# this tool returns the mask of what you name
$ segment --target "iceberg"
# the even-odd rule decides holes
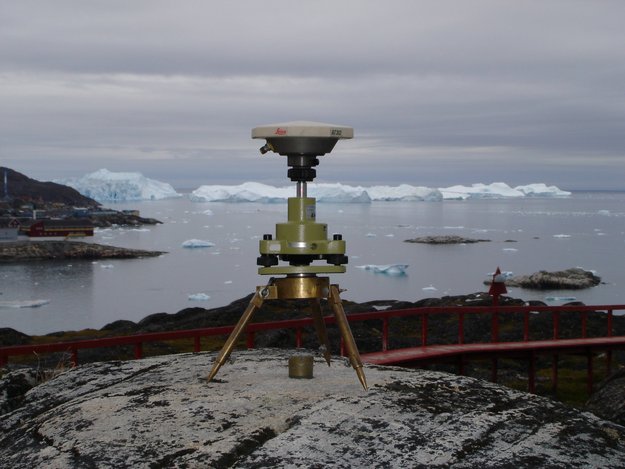
[[[181,197],[182,195],[175,191],[173,187],[167,183],[147,178],[138,172],[112,172],[106,169],[100,169],[92,173],[87,174],[79,178],[72,178],[55,180],[55,182],[69,186],[75,189],[83,195],[94,199],[100,202],[115,202],[149,200],[159,200],[169,198]]]
[[[50,300],[46,299],[34,299],[32,300],[14,300],[0,301],[0,308],[35,308],[43,306],[50,303]]]
[[[192,294],[188,296],[188,300],[193,301],[206,301],[210,299],[210,296],[204,293],[195,293],[197,294]]]
[[[501,271],[494,280],[497,282],[504,282],[510,279],[515,275],[512,271]],[[497,272],[491,272],[487,274],[486,274],[488,278],[492,280],[495,276]]]
[[[196,239],[191,239],[184,241],[181,246],[184,248],[202,248],[213,247],[216,245],[215,244],[209,241]]]
[[[468,186],[457,185],[446,188],[439,189],[443,195],[443,198],[447,200],[454,199],[463,200],[471,198],[492,198],[515,197],[522,197],[526,194],[518,190],[512,188],[505,183],[498,182],[486,185],[481,183],[472,184],[469,188]]]
[[[571,195],[571,192],[562,190],[555,186],[548,186],[543,183],[536,183],[523,186],[518,186],[514,189],[522,192],[525,196],[536,197],[567,197]]]
[[[371,271],[375,273],[388,275],[391,276],[401,276],[406,275],[406,269],[410,266],[405,264],[389,264],[387,265],[369,265],[355,266],[358,268]]]
[[[360,186],[354,187],[337,183],[331,184],[326,183],[322,184],[312,184],[308,185],[308,195],[317,199],[317,202],[334,203],[370,203],[372,199],[366,189]]]
[[[189,196],[190,200],[194,202],[243,202],[274,203],[285,202],[290,197],[294,196],[295,187],[284,187],[280,188],[256,182],[246,182],[239,185],[203,185],[191,192]]]
[[[476,183],[469,186],[456,185],[446,188],[441,188],[438,190],[442,193],[443,199],[450,200],[460,200],[480,198],[497,198],[520,197],[567,197],[571,195],[571,192],[564,191],[555,186],[548,186],[543,183],[537,183],[521,186],[511,187],[507,184],[502,182],[497,182],[489,184]]]
[[[189,197],[193,202],[245,202],[268,203],[281,203],[286,202],[288,198],[295,196],[295,186],[277,187],[255,182],[246,182],[240,185],[204,185],[193,191]],[[359,187],[352,187],[336,183],[338,184],[307,184],[308,195],[316,198],[318,202],[351,203],[370,203],[371,199],[365,190]]]
[[[387,201],[391,202],[400,201],[439,201],[443,199],[443,195],[439,189],[424,187],[412,186],[407,184],[403,184],[398,186],[373,186],[366,189],[367,192],[373,201]]]
[[[459,185],[443,188],[433,188],[403,184],[396,186],[377,185],[369,187],[353,186],[337,183],[311,183],[307,185],[308,196],[316,198],[319,203],[360,203],[383,202],[408,202],[454,200],[463,200],[473,198],[542,197],[565,197],[571,194],[556,187],[540,183],[526,185],[513,188],[502,182],[488,184],[474,184],[470,187]],[[295,186],[277,187],[255,182],[246,182],[239,185],[203,185],[193,191],[188,197],[195,202],[237,202],[282,203],[295,196]]]
[[[545,301],[558,301],[556,302],[563,301],[576,301],[577,299],[576,297],[572,296],[546,296],[548,297],[544,297]]]

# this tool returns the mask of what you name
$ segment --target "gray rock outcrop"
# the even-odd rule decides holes
[[[602,382],[598,390],[594,393],[586,404],[586,408],[602,418],[613,421],[625,426],[625,369],[621,369]]]
[[[602,279],[593,273],[579,268],[571,268],[566,270],[553,272],[541,271],[529,275],[521,276],[516,276],[506,280],[506,285],[512,287],[518,287],[528,289],[548,290],[571,289],[584,289],[599,285]],[[485,281],[485,285],[491,282]]]
[[[526,468],[545,467],[623,467],[625,459],[625,428],[553,401],[470,378],[429,371],[369,366],[365,369],[371,390],[363,391],[354,373],[343,359],[335,359],[330,368],[320,359],[315,359],[314,380],[288,379],[287,362],[292,352],[267,349],[234,353],[235,362],[226,364],[211,384],[204,379],[216,354],[210,353],[174,355],[134,361],[90,364],[68,371],[28,392],[20,407],[0,418],[0,462],[10,468],[55,467],[141,468],[158,467],[504,467]]]
[[[437,236],[426,236],[408,239],[403,242],[411,243],[434,244],[434,245],[461,244],[470,244],[482,242],[490,242],[490,239],[483,239],[467,238],[455,235],[441,235]]]
[[[75,241],[48,241],[17,241],[0,243],[0,262],[15,262],[39,260],[82,259],[105,259],[115,258],[119,259],[147,257],[154,257],[163,254],[163,252],[132,249]]]

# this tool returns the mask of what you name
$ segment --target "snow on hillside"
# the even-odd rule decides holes
[[[182,194],[177,193],[171,185],[167,183],[147,178],[138,172],[112,172],[106,169],[101,169],[92,173],[87,174],[79,178],[56,180],[55,182],[72,187],[83,195],[94,199],[100,202],[114,202],[148,200],[159,200],[168,198],[181,197]]]

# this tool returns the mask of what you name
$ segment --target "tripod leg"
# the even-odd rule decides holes
[[[207,379],[210,382],[215,376],[221,367],[229,357],[237,341],[243,332],[245,328],[251,319],[255,311],[261,307],[263,303],[263,299],[258,292],[256,292],[234,329],[226,341],[214,363],[211,371]]]
[[[330,285],[330,294],[328,299],[331,304],[340,332],[345,344],[351,364],[355,371],[364,389],[368,389],[361,359],[342,305],[338,289],[336,285]]]
[[[319,343],[323,349],[323,354],[328,366],[330,366],[331,360],[331,355],[329,342],[327,332],[323,318],[320,300],[317,298],[311,300],[312,311],[312,315]]]

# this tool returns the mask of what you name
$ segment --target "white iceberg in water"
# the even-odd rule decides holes
[[[209,241],[197,239],[191,239],[184,241],[181,246],[184,248],[202,248],[213,247],[216,245],[215,244]]]
[[[544,298],[546,302],[547,301],[557,301],[555,302],[564,301],[576,301],[577,299],[576,297],[572,296],[549,296]]]
[[[504,282],[513,277],[514,273],[511,271],[503,271],[498,274],[497,276],[495,272],[491,272],[485,275],[491,279],[493,279],[493,276],[496,282]]]
[[[347,185],[338,183],[311,183],[307,185],[308,196],[316,198],[319,203],[366,203],[382,201],[389,202],[438,201],[445,199],[494,198],[535,196],[548,197],[561,197],[570,195],[570,193],[541,183],[512,188],[506,184],[500,182],[489,184],[474,184],[469,187],[460,185],[439,189],[402,184],[397,186],[390,186],[380,185],[368,187]],[[192,201],[199,202],[242,202],[275,203],[285,202],[289,197],[295,197],[295,185],[283,187],[276,187],[255,182],[247,182],[239,185],[204,185],[193,191],[189,196]]]
[[[439,189],[442,194],[444,199],[460,199],[462,200],[472,198],[501,198],[534,196],[535,197],[562,197],[571,196],[570,192],[560,190],[555,186],[548,186],[543,183],[538,183],[520,186],[513,188],[502,182],[497,182],[490,184],[485,184],[479,183],[468,186],[458,185]]]
[[[426,187],[412,186],[407,184],[403,184],[398,186],[373,186],[365,189],[373,201],[387,201],[391,202],[398,201],[439,201],[443,199],[443,196],[440,190]]]
[[[92,173],[87,174],[79,178],[73,178],[57,180],[55,182],[69,186],[75,189],[83,195],[101,202],[114,202],[148,200],[159,200],[169,198],[181,197],[182,194],[177,193],[171,185],[167,183],[147,178],[138,172],[112,172],[106,169],[101,169]]]
[[[383,274],[393,276],[399,276],[406,275],[406,269],[410,266],[405,264],[389,264],[387,265],[368,265],[356,266],[361,269],[373,271],[375,273]]]
[[[332,184],[326,183],[324,184],[308,184],[308,195],[317,199],[318,202],[335,203],[370,203],[372,199],[366,190],[362,187],[355,187],[336,183]]]
[[[497,182],[498,183],[486,184],[478,183],[467,186],[457,185],[446,188],[439,189],[443,195],[443,199],[457,199],[480,198],[491,198],[514,197],[522,197],[526,194],[518,190],[512,188],[505,183]]]
[[[247,182],[239,185],[204,185],[193,191],[189,196],[192,201],[199,202],[241,202],[274,203],[286,202],[288,198],[296,196],[296,186],[277,187],[255,182]],[[318,202],[359,203],[369,203],[371,199],[364,189],[340,184],[308,184],[307,188],[308,196],[316,198]]]
[[[193,301],[206,301],[210,299],[210,296],[204,293],[195,293],[197,294],[192,294],[188,296],[188,300]]]
[[[191,201],[198,202],[250,202],[269,203],[284,202],[290,197],[295,196],[295,186],[279,188],[256,182],[248,182],[238,185],[204,185],[193,191],[189,196]]]
[[[514,189],[522,192],[525,196],[548,197],[567,197],[571,195],[571,192],[566,191],[562,190],[555,186],[548,186],[543,183],[536,183],[523,186],[518,186]]]
[[[50,300],[46,299],[34,299],[32,300],[14,300],[0,301],[0,308],[34,308],[43,306],[50,303]]]

